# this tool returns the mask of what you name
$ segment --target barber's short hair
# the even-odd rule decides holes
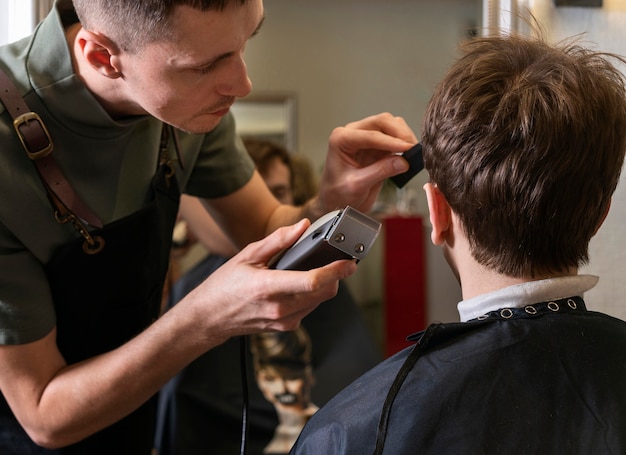
[[[533,277],[584,265],[588,260],[588,245],[609,207],[611,197],[618,183],[626,148],[626,97],[623,74],[614,65],[626,63],[622,56],[585,49],[576,39],[550,45],[543,38],[511,35],[496,35],[471,39],[461,46],[462,55],[449,71],[434,93],[424,117],[422,140],[425,164],[430,176],[459,218],[478,262],[503,274],[519,277]]]
[[[130,52],[136,51],[146,44],[152,42],[165,39],[172,36],[171,17],[175,7],[183,5],[202,11],[214,10],[221,11],[228,7],[245,5],[249,0],[72,0],[78,17],[83,27],[88,30],[103,33],[123,49]]]

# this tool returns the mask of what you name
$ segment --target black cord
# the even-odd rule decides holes
[[[240,336],[240,364],[242,388],[243,405],[242,414],[242,423],[241,442],[240,455],[245,455],[247,448],[246,449],[248,430],[248,413],[249,401],[248,390],[247,367],[248,345],[248,336]]]

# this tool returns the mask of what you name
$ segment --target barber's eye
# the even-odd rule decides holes
[[[206,74],[210,72],[214,69],[216,65],[214,64],[213,64],[203,67],[197,69],[197,73],[198,72],[202,74]]]
[[[231,54],[227,54],[222,56],[210,64],[203,67],[198,68],[197,71],[202,74],[204,74],[208,73],[212,71],[217,68],[219,64],[227,60],[231,57]]]

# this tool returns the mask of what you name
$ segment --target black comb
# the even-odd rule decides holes
[[[402,188],[407,183],[417,174],[424,169],[424,165],[422,153],[422,147],[419,143],[409,149],[401,155],[409,164],[409,169],[403,173],[390,178],[390,179],[398,188]]]

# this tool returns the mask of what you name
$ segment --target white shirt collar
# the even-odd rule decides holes
[[[569,297],[578,296],[583,297],[584,292],[588,291],[596,285],[599,279],[596,275],[575,275],[528,282],[507,287],[490,293],[484,294],[459,302],[457,306],[461,321],[465,322],[501,308],[517,308],[532,304]]]

